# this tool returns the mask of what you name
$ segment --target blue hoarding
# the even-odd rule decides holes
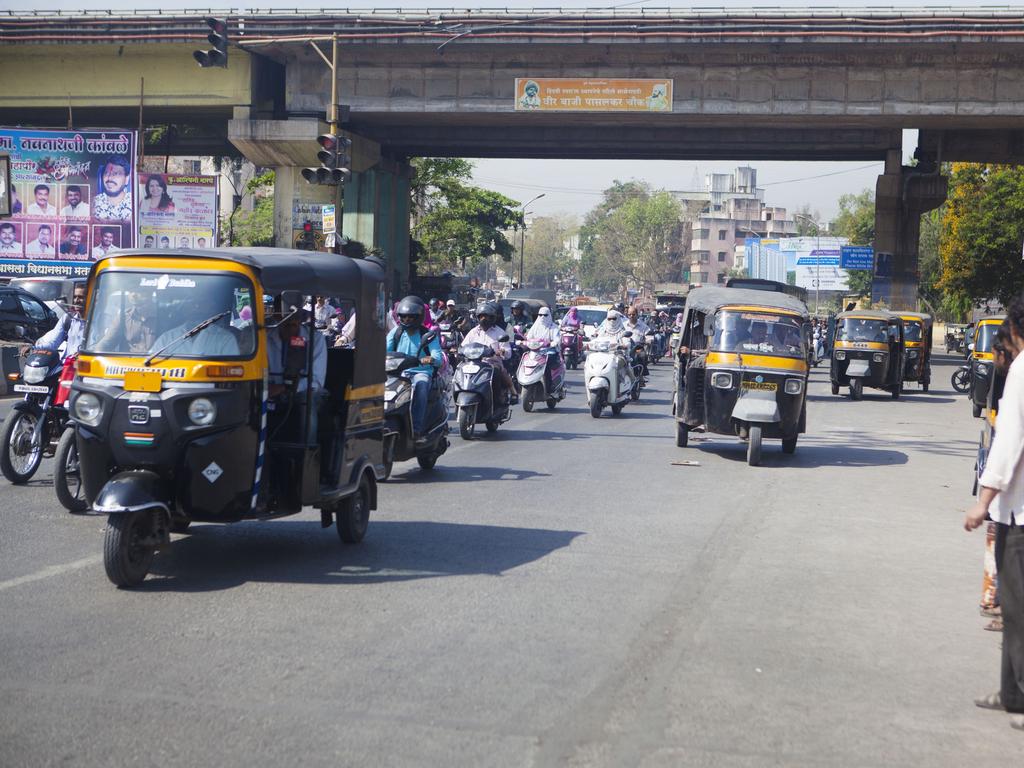
[[[874,265],[874,256],[873,247],[869,246],[841,246],[841,267],[844,269],[867,270],[872,270]]]

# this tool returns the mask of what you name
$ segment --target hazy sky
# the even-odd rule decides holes
[[[839,196],[873,187],[883,163],[795,162],[752,162],[741,157],[733,161],[627,161],[477,160],[475,176],[479,183],[523,202],[542,192],[546,195],[531,206],[530,211],[543,215],[566,213],[581,216],[600,199],[600,192],[616,180],[642,179],[658,189],[693,189],[695,179],[709,172],[729,172],[738,165],[751,165],[758,170],[758,185],[765,188],[765,202],[793,210],[806,203],[827,219],[835,215]],[[603,4],[592,0],[564,0],[524,2],[520,0],[483,0],[474,3],[455,0],[361,0],[333,5],[323,0],[285,0],[275,6],[279,9],[328,7],[362,9],[541,8],[550,13],[552,8],[638,9],[642,7],[683,9],[695,6],[705,11],[715,8],[823,9],[841,7],[847,10],[871,6],[871,2],[756,3],[745,0],[710,0],[705,3],[672,3],[667,0],[639,1]],[[236,6],[215,0],[204,3],[186,0],[140,0],[48,0],[44,2],[0,0],[0,8],[55,10],[118,10],[158,8],[163,11],[206,7],[250,9],[275,7],[263,0]],[[1020,11],[1020,3],[995,5],[989,0],[964,0],[954,3],[934,3],[932,7],[972,8],[984,6],[991,10]],[[892,2],[895,7],[914,7],[911,3]]]

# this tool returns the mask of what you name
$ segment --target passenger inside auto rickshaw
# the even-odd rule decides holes
[[[327,368],[327,350],[323,334],[309,330],[310,313],[286,297],[275,297],[273,318],[267,328],[267,341],[269,396],[268,410],[273,412],[271,434],[274,440],[297,443],[302,439],[307,400],[311,399],[310,428],[304,439],[310,444],[316,443],[318,436],[318,414],[326,399],[325,384]],[[312,343],[312,381],[308,375],[309,343]]]

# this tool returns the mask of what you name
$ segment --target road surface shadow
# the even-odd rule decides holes
[[[938,396],[931,393],[925,394],[918,391],[903,392],[898,402],[913,402],[927,404],[950,403],[956,402],[959,398]],[[823,394],[807,394],[806,399],[812,401],[852,401],[847,390],[843,389],[839,395]],[[862,399],[867,402],[878,401],[892,401],[891,395],[882,392],[872,393],[865,391]]]
[[[291,521],[245,522],[227,526],[194,524],[191,534],[174,540],[171,546],[157,554],[150,575],[137,591],[202,592],[223,590],[254,582],[337,585],[389,583],[450,576],[479,575],[501,576],[508,571],[544,557],[571,544],[583,532],[419,521],[374,521],[372,515],[366,539],[359,545],[342,545],[334,528],[322,529],[318,521]]]
[[[907,454],[898,450],[829,445],[799,445],[795,454],[785,455],[781,449],[781,441],[765,440],[762,445],[762,454],[760,466],[805,469],[825,467],[873,467],[906,464],[909,460]],[[743,442],[714,442],[709,440],[692,446],[702,453],[710,453],[727,460],[742,463],[747,463],[747,444]],[[687,458],[681,453],[679,458]]]
[[[407,468],[396,466],[396,471],[388,481],[389,485],[415,484],[439,482],[471,482],[497,480],[501,481],[524,480],[550,477],[550,474],[528,470],[513,469],[506,467],[471,467],[437,464],[434,469],[427,471],[420,469],[414,462],[410,462]],[[444,455],[438,461],[444,462]]]

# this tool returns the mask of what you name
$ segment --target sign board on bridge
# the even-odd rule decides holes
[[[569,79],[547,78],[516,78],[515,111],[608,112],[671,112],[673,99],[673,79]]]
[[[845,269],[872,270],[874,265],[874,256],[873,247],[869,246],[841,246],[841,267]]]

